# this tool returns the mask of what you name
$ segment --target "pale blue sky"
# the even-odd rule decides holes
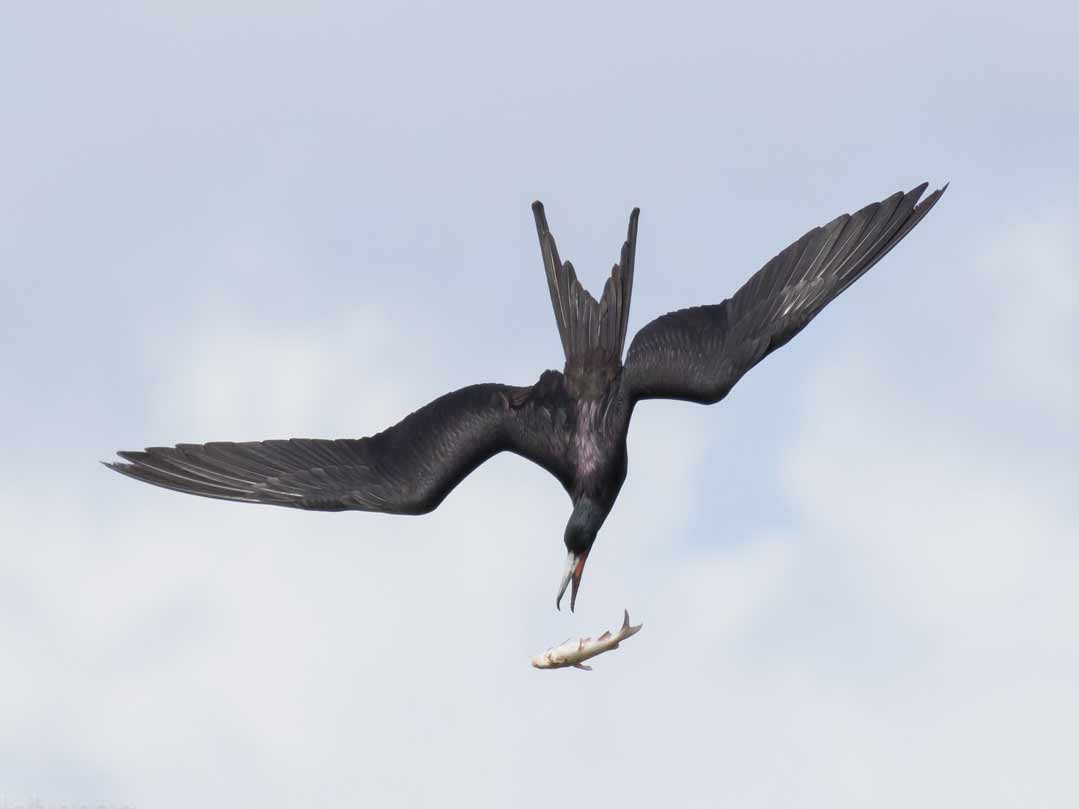
[[[8,14],[0,40],[0,359],[7,462],[0,474],[0,799],[47,804],[205,805],[550,806],[557,802],[654,806],[1063,806],[1079,799],[1071,770],[1079,723],[1075,523],[1079,320],[1078,12],[1068,3],[813,5],[394,3],[222,3],[24,6]],[[722,300],[775,252],[814,225],[923,180],[953,184],[939,206],[894,253],[714,408],[659,402],[639,407],[630,436],[630,478],[592,556],[575,617],[553,611],[569,501],[545,473],[509,455],[485,465],[430,517],[296,513],[185,497],[122,479],[96,464],[117,449],[189,441],[370,434],[445,391],[477,381],[531,382],[561,358],[528,203],[542,198],[562,253],[596,291],[616,258],[630,208],[642,209],[631,331],[671,308]],[[527,657],[571,634],[594,634],[617,621],[625,606],[646,630],[592,672],[533,672]]]

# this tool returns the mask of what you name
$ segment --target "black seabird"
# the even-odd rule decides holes
[[[219,499],[329,511],[353,510],[415,515],[431,512],[473,470],[498,452],[511,451],[536,463],[559,479],[574,504],[563,538],[568,554],[556,606],[570,583],[573,609],[587,556],[620,491],[627,472],[626,437],[634,408],[641,400],[663,398],[710,404],[720,401],[750,368],[795,336],[816,315],[903,239],[937,202],[947,185],[919,202],[927,183],[811,230],[764,265],[735,295],[719,304],[687,308],[658,317],[636,334],[622,362],[631,299],[639,209],[631,213],[626,241],[598,302],[580,284],[571,263],[561,261],[539,201],[533,208],[551,299],[565,356],[564,371],[546,370],[532,387],[479,383],[439,397],[381,433],[362,439],[304,439],[188,444],[117,453],[127,462],[106,464],[122,474],[173,490]]]

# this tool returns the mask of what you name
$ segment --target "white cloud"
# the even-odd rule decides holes
[[[419,405],[407,402],[406,378],[397,382],[387,361],[389,328],[378,313],[358,310],[349,323],[319,324],[292,329],[270,328],[228,317],[225,313],[205,314],[191,325],[189,333],[170,346],[172,364],[157,384],[155,410],[161,422],[183,425],[195,435],[229,437],[234,440],[255,440],[268,437],[292,437],[297,429],[347,430],[357,424],[369,424],[374,432]]]
[[[988,287],[1001,292],[986,335],[993,342],[992,351],[1004,376],[1000,382],[1011,386],[1001,394],[1034,401],[1051,416],[1072,421],[1072,404],[1079,395],[1079,375],[1073,372],[1079,338],[1079,238],[1076,232],[1075,218],[1079,210],[1072,208],[1046,210],[1038,219],[1016,224],[1005,234],[991,241],[989,248],[978,260]],[[1072,427],[1073,438],[1079,436]]]
[[[5,668],[0,680],[7,718],[0,746],[19,745],[101,777],[102,799],[168,806],[217,799],[282,805],[310,798],[397,805],[437,802],[532,806],[549,805],[552,789],[581,801],[699,805],[902,805],[974,795],[987,806],[1042,799],[1066,787],[1056,746],[1069,743],[1067,730],[1046,738],[1044,725],[1079,714],[1069,676],[1077,662],[1066,650],[1076,603],[1069,584],[1076,560],[1050,492],[1031,490],[1009,473],[1009,460],[979,451],[975,468],[967,446],[911,416],[903,386],[889,382],[859,350],[845,349],[809,387],[801,439],[791,448],[789,486],[807,527],[806,536],[758,536],[731,549],[673,552],[665,543],[694,504],[687,483],[716,464],[717,445],[700,439],[701,421],[643,409],[636,423],[631,474],[649,483],[618,506],[589,570],[579,616],[570,620],[550,609],[561,559],[560,536],[568,505],[557,485],[516,458],[499,458],[479,471],[435,514],[418,521],[359,514],[320,515],[219,504],[116,481],[129,506],[105,513],[77,500],[51,511],[26,494],[4,503],[26,548],[12,560],[6,590],[21,593],[27,621],[5,627],[5,645],[23,665]],[[370,337],[327,323],[309,334],[203,332],[160,373],[176,421],[214,433],[381,418],[407,396],[389,380],[372,399],[366,376],[339,372],[350,346],[371,344]],[[898,632],[895,650],[831,660],[786,641],[792,632],[813,631],[815,597],[850,586],[851,570],[860,586],[844,603],[869,614],[872,633]],[[647,630],[598,664],[594,674],[534,672],[526,657],[574,630],[593,634],[614,621],[624,604]],[[836,628],[838,646],[859,646],[858,626]],[[820,553],[850,560],[839,572],[816,563]],[[394,366],[393,350],[356,361]]]
[[[949,421],[935,424],[918,419],[877,367],[863,354],[851,354],[847,361],[824,372],[811,392],[802,439],[792,458],[790,485],[813,529],[856,557],[861,576],[870,577],[869,589],[889,594],[895,608],[929,626],[998,633],[1002,622],[1029,620],[1021,606],[1034,594],[1049,595],[1047,575],[1059,585],[1055,571],[1079,560],[1058,500],[1064,491],[1045,491],[1016,473],[1026,460],[1000,455],[957,438]],[[842,380],[857,379],[861,394],[851,398]]]

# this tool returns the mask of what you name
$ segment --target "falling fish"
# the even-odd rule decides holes
[[[628,610],[624,612],[624,620],[620,629],[614,634],[606,630],[602,635],[594,640],[590,638],[569,639],[539,655],[532,658],[532,666],[541,669],[550,669],[570,667],[591,671],[591,667],[583,665],[583,661],[619,647],[620,642],[636,634],[644,625],[630,626]]]

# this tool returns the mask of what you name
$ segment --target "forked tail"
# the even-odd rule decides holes
[[[580,284],[570,261],[562,262],[546,220],[542,203],[537,201],[532,205],[552,302],[567,363],[590,365],[616,363],[620,365],[627,330],[632,290],[637,229],[639,209],[634,208],[630,216],[627,238],[622,248],[620,262],[615,264],[599,302]]]

